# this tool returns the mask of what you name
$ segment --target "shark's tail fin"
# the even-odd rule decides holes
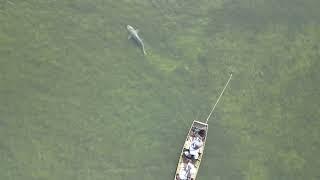
[[[143,43],[142,46],[142,50],[144,55],[146,55],[147,54],[145,50]]]

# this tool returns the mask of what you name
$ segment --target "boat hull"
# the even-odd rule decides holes
[[[195,138],[197,132],[195,131],[201,130],[205,130],[205,133],[202,138],[203,145],[200,147],[197,160],[193,160],[192,163],[195,166],[194,171],[189,179],[191,180],[195,180],[203,157],[204,150],[206,139],[207,134],[208,130],[208,124],[198,121],[193,121],[193,122],[190,128],[187,136],[182,149],[181,152],[175,175],[174,180],[179,180],[178,175],[180,171],[184,166],[184,164],[187,158],[184,153],[184,152],[188,150],[192,141],[193,138]]]

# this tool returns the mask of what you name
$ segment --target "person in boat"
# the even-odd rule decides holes
[[[204,145],[203,141],[205,137],[205,130],[201,130],[196,133],[193,133],[191,136],[192,140],[189,147],[184,153],[185,156],[190,159],[197,160],[199,156],[200,148]]]
[[[194,176],[196,172],[196,168],[195,167],[192,163],[191,160],[186,160],[188,161],[184,162],[179,172],[176,176],[176,180],[194,180]]]

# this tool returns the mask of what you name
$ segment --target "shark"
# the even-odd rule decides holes
[[[144,55],[146,55],[146,50],[145,52],[144,44],[142,38],[140,38],[139,34],[138,36],[139,31],[138,29],[134,29],[132,26],[128,25],[127,24],[127,29],[129,33],[128,39],[132,39],[131,38],[135,40],[141,47]]]

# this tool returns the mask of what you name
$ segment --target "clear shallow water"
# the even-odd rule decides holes
[[[214,118],[209,121],[209,134],[205,154],[197,179],[318,179],[320,161],[315,157],[319,151],[319,76],[317,72],[319,68],[320,13],[318,1],[245,1],[237,2],[225,0],[207,1],[89,1],[78,0],[62,1],[0,1],[0,179],[7,179],[172,179],[182,144],[192,120],[196,118],[204,121],[230,73],[234,73],[233,80],[217,108]],[[126,24],[139,28],[146,45],[147,56],[143,56],[140,49],[131,41],[127,41]]]

